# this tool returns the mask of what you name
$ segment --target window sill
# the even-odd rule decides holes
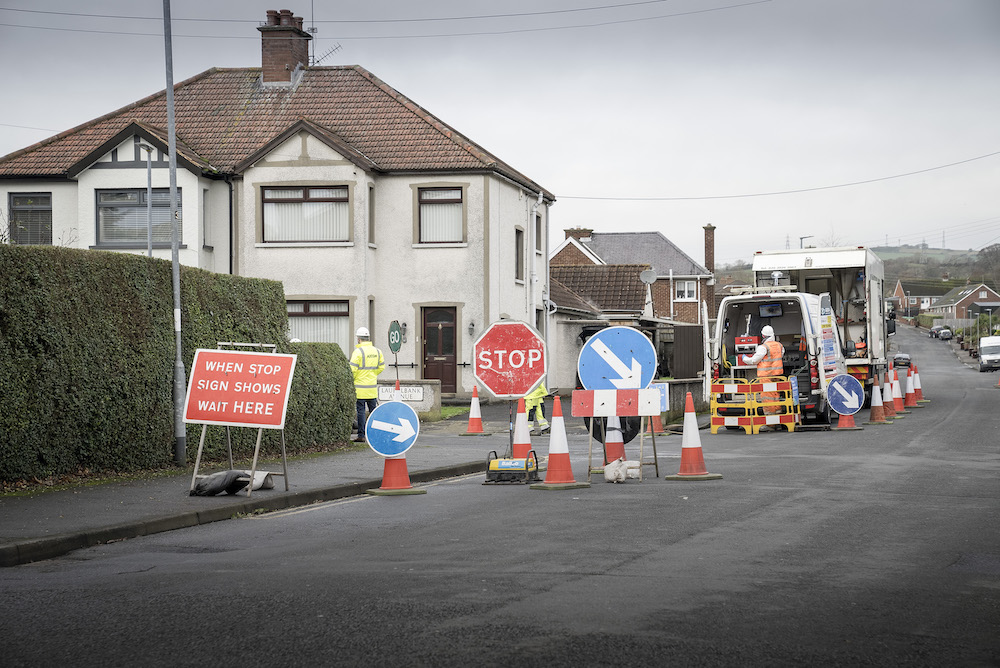
[[[417,249],[448,248],[464,248],[468,247],[468,242],[444,242],[442,243],[416,243],[411,245],[412,248]]]
[[[326,248],[331,247],[353,247],[355,244],[349,241],[337,242],[317,242],[261,242],[255,243],[255,248],[297,248],[320,247]]]
[[[99,243],[98,244],[89,246],[89,250],[145,250],[149,247],[146,243],[136,244],[123,244]],[[153,243],[151,247],[155,250],[169,250],[173,247],[171,243]],[[178,249],[187,249],[186,244],[179,244]]]

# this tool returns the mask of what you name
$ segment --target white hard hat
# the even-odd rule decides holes
[[[370,337],[369,330],[365,327],[361,327],[357,329],[356,334],[357,337],[362,337],[366,338]]]
[[[773,328],[769,325],[765,325],[761,330],[761,336],[768,338],[774,336],[774,332]]]

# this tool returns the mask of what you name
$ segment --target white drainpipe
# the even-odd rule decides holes
[[[535,248],[537,244],[535,237],[535,232],[536,228],[535,223],[536,214],[543,201],[543,193],[539,191],[536,202],[532,205],[529,216],[528,225],[528,247],[527,251],[530,256],[530,269],[528,290],[529,296],[528,313],[530,320],[529,324],[534,328],[536,324],[535,316],[536,306],[536,292],[535,285],[537,281],[536,258],[536,253]]]

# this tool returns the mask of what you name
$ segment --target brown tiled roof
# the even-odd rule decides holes
[[[595,316],[600,316],[600,309],[595,305],[571,290],[571,289],[555,278],[550,275],[549,298],[561,309],[567,309],[576,311]]]
[[[646,264],[624,264],[620,265],[570,265],[550,267],[550,276],[553,280],[558,281],[575,293],[597,306],[603,311],[631,311],[640,312],[645,308],[646,294],[645,285],[639,280],[639,274],[650,267]]]
[[[219,173],[235,173],[235,167],[297,122],[304,120],[328,132],[375,165],[378,171],[495,171],[535,191],[541,187],[455,130],[358,65],[306,68],[299,84],[292,86],[261,85],[261,68],[211,69],[176,85],[174,93],[177,141]],[[0,158],[0,177],[12,178],[65,176],[97,148],[134,122],[166,134],[166,95],[163,91],[38,143]]]

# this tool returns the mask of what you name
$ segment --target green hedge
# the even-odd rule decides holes
[[[169,466],[173,458],[173,372],[175,352],[171,263],[138,255],[49,247],[0,245],[0,391],[4,400],[0,418],[0,480],[10,481],[78,472],[124,472]],[[286,341],[287,316],[282,285],[274,281],[220,275],[192,268],[181,268],[182,354],[187,374],[196,348],[216,348],[218,341],[278,343],[278,351],[299,354],[286,423],[285,442],[290,453],[343,443],[349,438],[354,399],[348,363],[339,347],[332,344],[291,344]],[[206,442],[209,460],[225,453],[225,428],[210,428]],[[236,454],[251,452],[256,430],[232,429]],[[192,461],[201,432],[201,425],[187,425],[188,459]],[[276,431],[267,440],[278,443]]]

